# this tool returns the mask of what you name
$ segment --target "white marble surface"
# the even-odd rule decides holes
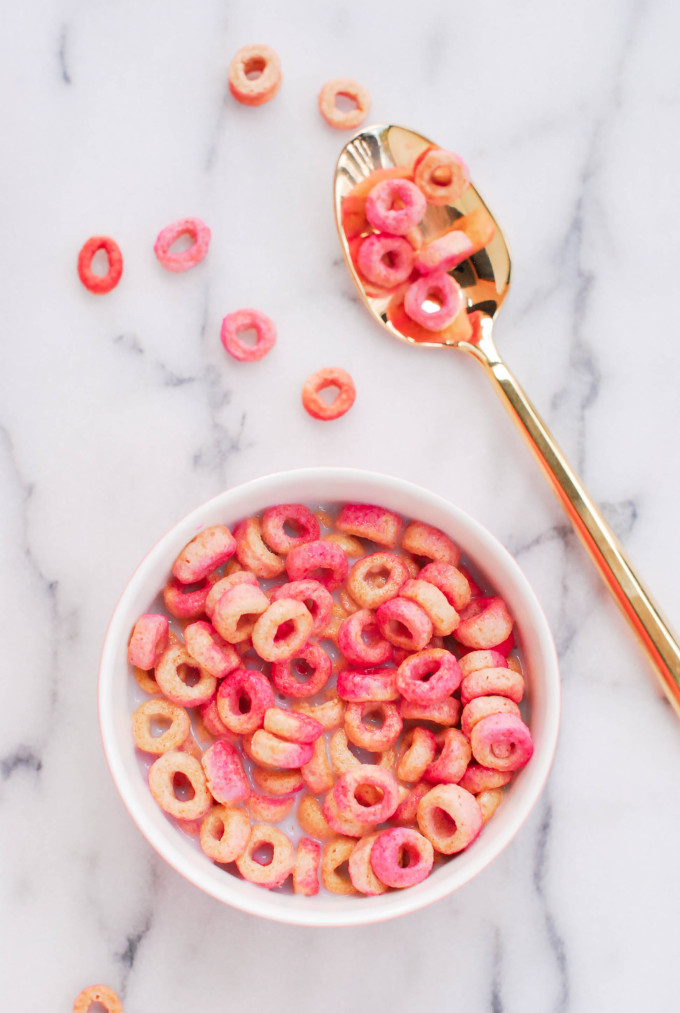
[[[498,343],[614,526],[672,623],[680,629],[677,526],[680,345],[672,312],[680,254],[678,7],[670,2],[450,2],[215,2],[28,0],[5,9],[2,45],[4,239],[0,246],[4,340],[0,406],[3,657],[5,704],[0,715],[1,915],[0,977],[4,1009],[67,1011],[81,986],[103,980],[123,994],[126,1011],[388,1011],[427,1008],[513,1013],[676,1008],[680,724],[656,689],[647,663],[476,363],[453,352],[418,351],[389,340],[359,305],[338,251],[329,199],[333,166],[344,136],[324,126],[315,107],[318,87],[331,76],[355,76],[373,93],[372,121],[402,122],[463,153],[513,246],[514,286],[496,330]],[[315,931],[270,924],[219,905],[182,880],[152,853],[118,800],[103,760],[96,718],[96,665],[108,618],[127,577],[155,538],[194,505],[229,485],[278,469],[328,462],[372,468],[412,479],[445,495],[481,520],[516,554],[547,610],[560,652],[564,687],[563,728],[552,775],[536,812],[505,854],[461,892],[416,915],[372,928]],[[259,109],[240,108],[226,93],[227,64],[238,46],[264,40],[281,54],[286,82],[275,101]],[[255,366],[227,361],[217,338],[224,313],[254,304],[276,319],[280,337],[273,354]],[[160,227],[190,213],[212,226],[214,243],[202,267],[176,277],[159,268],[151,249]],[[309,372],[334,363],[352,371],[359,391],[353,411],[335,424],[316,423],[301,410],[298,391]],[[125,274],[117,291],[92,298],[78,283],[74,260],[86,236],[113,234],[125,254]]]

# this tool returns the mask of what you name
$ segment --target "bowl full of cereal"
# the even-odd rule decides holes
[[[99,674],[99,714],[104,751],[115,784],[134,822],[159,855],[194,885],[235,908],[283,922],[319,927],[382,921],[423,907],[462,887],[503,851],[528,816],[548,776],[557,741],[560,701],[559,674],[551,631],[534,593],[514,559],[485,528],[446,499],[401,479],[346,468],[311,468],[263,477],[224,492],[193,510],[161,538],[134,572],[116,607],[104,641]]]

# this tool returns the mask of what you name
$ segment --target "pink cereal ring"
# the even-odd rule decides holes
[[[520,718],[512,714],[496,713],[481,719],[472,729],[471,742],[473,754],[478,763],[495,770],[512,771],[519,769],[527,763],[533,754],[533,744],[530,731]]]
[[[315,749],[311,743],[301,743],[284,740],[260,727],[253,735],[250,742],[250,754],[256,763],[286,769],[298,769],[311,761]]]
[[[374,844],[371,853],[370,859],[373,870],[380,881],[391,887],[400,888],[411,886],[423,881],[430,873],[434,859],[433,847],[430,841],[416,830],[405,828],[393,828],[382,832]]]
[[[457,724],[461,714],[461,702],[452,696],[441,702],[432,704],[419,704],[402,699],[399,704],[400,713],[404,720],[420,720],[429,721],[444,726],[453,726]]]
[[[160,755],[170,750],[179,749],[188,737],[191,729],[191,721],[185,709],[164,699],[154,699],[143,702],[132,714],[132,733],[137,748],[151,754]],[[154,726],[162,722],[170,723],[159,735],[154,735]]]
[[[367,279],[382,288],[391,289],[405,282],[411,275],[414,264],[414,253],[411,244],[401,236],[396,236],[372,234],[361,241],[358,252],[357,261],[360,270]]]
[[[402,520],[398,515],[382,507],[368,504],[350,503],[343,506],[336,520],[335,525],[338,531],[347,534],[365,538],[389,549],[394,549],[397,545],[402,526]]]
[[[276,553],[286,553],[298,546],[309,542],[318,540],[320,536],[320,524],[315,515],[305,506],[301,504],[286,504],[272,507],[264,511],[262,518],[262,533],[265,541]],[[286,525],[295,529],[297,533],[290,535],[285,530]]]
[[[258,361],[264,357],[273,348],[276,341],[276,328],[272,320],[261,312],[255,309],[247,308],[228,314],[223,318],[220,337],[224,348],[233,358],[243,362]],[[254,330],[256,337],[255,343],[251,345],[244,342],[240,336],[245,331]]]
[[[214,608],[212,619],[213,625],[221,637],[232,645],[246,641],[251,637],[257,620],[269,607],[269,601],[264,593],[259,588],[246,583],[238,583],[223,593]]]
[[[238,736],[229,729],[224,724],[219,716],[217,705],[217,698],[216,695],[210,700],[199,707],[200,717],[208,734],[218,738],[225,738],[235,744],[238,742]]]
[[[392,552],[376,552],[365,556],[354,563],[347,577],[347,589],[352,598],[364,609],[375,609],[398,594],[399,589],[408,578],[408,570],[402,557]]]
[[[251,795],[246,802],[246,807],[250,817],[254,820],[272,823],[277,823],[286,818],[293,809],[295,802],[295,796],[277,797],[273,796]]]
[[[183,272],[202,262],[207,254],[211,237],[211,232],[207,225],[199,219],[189,217],[178,221],[164,228],[159,234],[154,245],[154,251],[159,262],[168,270],[175,273]],[[173,244],[183,235],[188,235],[193,241],[191,247],[179,253],[173,254],[169,251]]]
[[[504,696],[496,695],[487,695],[474,698],[463,708],[461,719],[461,728],[466,736],[470,737],[472,729],[481,719],[493,713],[509,713],[519,717],[521,716],[519,708],[514,701]]]
[[[437,205],[447,205],[456,203],[470,184],[470,175],[468,167],[461,157],[451,152],[438,149],[431,149],[419,158],[414,168],[414,180],[430,204]]]
[[[485,650],[496,647],[508,638],[512,630],[513,620],[503,599],[499,597],[475,598],[461,613],[460,622],[454,633],[457,640],[465,646],[478,650]]]
[[[277,707],[271,707],[264,715],[264,730],[292,742],[303,743],[313,743],[322,735],[324,730],[322,725],[312,717],[296,713]]]
[[[291,581],[274,589],[269,600],[274,602],[282,598],[297,600],[305,604],[313,619],[312,636],[320,634],[326,627],[330,618],[334,603],[330,591],[317,580],[309,579]]]
[[[199,621],[188,625],[184,632],[185,643],[188,651],[201,667],[217,678],[222,678],[240,666],[240,657],[231,644],[227,643],[208,622]]]
[[[131,664],[144,671],[149,671],[153,669],[168,646],[169,642],[168,634],[169,626],[167,618],[156,614],[145,614],[138,619],[134,627],[128,647],[128,659]]]
[[[228,864],[242,855],[246,848],[251,834],[250,820],[243,809],[223,806],[214,806],[201,822],[199,840],[203,852],[214,861],[223,864]]]
[[[256,576],[249,571],[243,570],[239,570],[234,573],[217,580],[211,587],[205,602],[204,610],[207,616],[211,618],[218,601],[221,596],[237,584],[246,583],[259,588],[259,584]]]
[[[393,774],[375,765],[361,764],[340,776],[333,789],[333,796],[340,814],[351,818],[362,824],[373,825],[383,822],[393,815],[399,804],[400,798],[397,782]],[[358,789],[365,786],[369,786],[377,790],[379,798],[374,804],[363,805],[356,797]]]
[[[332,788],[335,780],[332,768],[328,758],[325,739],[323,736],[316,739],[314,743],[314,752],[311,760],[300,769],[305,784],[309,791],[315,794],[325,793]]]
[[[345,731],[349,740],[355,745],[373,752],[382,752],[389,749],[397,742],[403,726],[403,721],[395,704],[388,702],[367,702],[363,703],[350,703],[345,712]],[[376,718],[383,723],[378,726],[366,723],[367,718]]]
[[[459,613],[469,603],[471,596],[471,591],[468,579],[456,566],[442,562],[433,562],[425,565],[418,574],[418,579],[431,583],[442,592],[451,606]]]
[[[348,867],[350,878],[356,890],[367,896],[376,896],[385,892],[389,888],[379,880],[372,868],[370,858],[373,845],[380,835],[377,833],[373,833],[360,839],[356,844],[349,858]]]
[[[497,770],[474,763],[470,763],[465,773],[459,782],[459,786],[477,795],[483,791],[496,789],[504,786],[511,780],[513,772]]]
[[[392,655],[392,645],[379,634],[374,614],[369,610],[360,608],[340,624],[337,641],[340,650],[349,663],[366,667],[380,665],[387,661]]]
[[[462,676],[457,660],[452,653],[444,649],[429,648],[410,655],[402,662],[397,671],[396,680],[397,687],[405,700],[424,705],[442,702],[454,692],[460,684]]]
[[[123,267],[123,258],[119,247],[115,241],[109,237],[101,236],[95,236],[88,239],[79,252],[78,261],[78,275],[83,285],[94,294],[106,294],[117,286],[122,275]],[[108,272],[104,275],[95,274],[92,270],[92,262],[96,254],[101,250],[105,251],[108,262]]]
[[[440,271],[425,275],[409,285],[404,298],[403,308],[409,318],[429,331],[438,332],[449,326],[464,308],[465,300],[462,290],[456,281],[446,272]],[[428,304],[437,304],[438,308],[433,310],[428,308]]]
[[[228,83],[231,94],[240,103],[249,106],[258,106],[271,100],[280,88],[282,75],[279,57],[271,47],[264,45],[251,45],[242,48],[236,53],[230,64],[228,75]]]
[[[431,619],[435,635],[440,637],[449,636],[460,622],[458,614],[448,601],[442,591],[428,581],[419,579],[409,579],[402,586],[399,592],[400,596],[414,601],[422,607]]]
[[[202,531],[184,547],[173,563],[172,573],[181,583],[188,584],[200,581],[228,560],[235,553],[236,543],[230,530],[222,524],[206,528]]]
[[[443,854],[451,854],[459,852],[468,846],[478,835],[482,826],[482,812],[473,794],[454,784],[439,784],[428,792],[421,800],[418,806],[417,819],[421,833],[429,839],[435,850]]]
[[[297,651],[293,657],[282,661],[273,661],[271,669],[272,680],[278,692],[285,696],[300,699],[313,696],[324,688],[330,677],[332,669],[331,659],[324,649],[317,643],[310,641]]]
[[[422,273],[441,271],[448,272],[472,255],[475,251],[475,245],[463,230],[453,230],[423,246],[418,251],[415,257],[415,268]]]
[[[325,83],[318,95],[318,101],[320,112],[328,124],[336,129],[354,129],[364,121],[370,107],[370,95],[367,89],[352,79],[339,78]],[[337,104],[338,97],[348,99],[354,104],[354,108],[343,110]]]
[[[74,1001],[73,1008],[73,1013],[89,1013],[94,1003],[108,1013],[123,1013],[123,1006],[117,994],[111,989],[104,985],[100,985],[90,986],[81,991]]]
[[[501,667],[501,668],[508,667],[508,663],[506,657],[496,650],[472,650],[459,659],[460,668],[464,678],[476,671],[483,669]]]
[[[217,684],[216,678],[200,666],[183,646],[167,648],[156,666],[155,673],[157,683],[163,693],[171,702],[184,707],[194,707],[206,703],[214,695]]]
[[[331,542],[320,540],[302,545],[293,549],[287,555],[285,565],[290,581],[295,581],[315,579],[331,592],[341,587],[347,577],[348,567],[347,558],[340,547]]]
[[[202,756],[201,761],[206,776],[208,788],[216,801],[224,805],[231,805],[243,801],[251,795],[250,787],[243,766],[239,752],[231,743],[225,740],[219,740],[205,750]]]
[[[307,378],[302,389],[302,402],[306,411],[314,418],[327,421],[337,419],[346,413],[353,405],[356,395],[356,391],[353,379],[349,373],[340,367],[329,367],[317,371]],[[321,391],[335,386],[339,391],[330,404],[320,397]]]
[[[270,889],[281,886],[292,872],[295,864],[294,848],[288,837],[280,829],[264,824],[258,824],[252,827],[249,840],[245,850],[235,861],[241,875],[248,881]],[[258,853],[260,849],[270,852],[259,861]]]
[[[258,577],[265,579],[276,577],[284,571],[285,565],[281,557],[270,551],[262,539],[261,526],[258,517],[251,517],[239,524],[234,531],[236,542],[236,556],[243,567],[250,570]]]
[[[197,586],[183,584],[173,576],[163,590],[164,604],[172,616],[183,619],[196,618],[204,613],[208,595],[213,585],[217,579],[217,575],[210,575],[197,583]]]
[[[402,800],[399,806],[391,818],[391,822],[403,825],[413,826],[417,818],[417,811],[420,801],[431,789],[431,784],[425,781],[421,781],[413,786],[408,792]]]
[[[321,846],[315,841],[303,836],[298,843],[293,874],[293,890],[295,894],[306,896],[315,896],[319,890],[319,879],[318,875],[321,853]]]
[[[432,783],[458,783],[463,776],[470,762],[472,755],[470,743],[466,736],[458,728],[447,728],[436,737],[439,756],[431,762],[424,772],[424,779]]]
[[[460,559],[461,552],[459,548],[450,538],[437,528],[419,521],[414,521],[407,526],[402,537],[401,546],[405,551],[417,556],[421,556],[456,567]]]
[[[400,694],[396,682],[396,669],[392,667],[359,670],[345,669],[339,672],[337,678],[337,687],[338,695],[349,702],[359,703],[372,701],[377,702],[394,701],[398,700]]]
[[[200,762],[188,753],[177,750],[171,750],[158,757],[150,767],[148,773],[148,782],[151,793],[158,805],[168,814],[178,819],[193,820],[203,817],[213,804],[213,799],[208,789],[204,772]],[[190,799],[182,799],[176,794],[178,777],[189,783],[194,793]]]
[[[400,747],[398,755],[397,775],[400,780],[408,782],[417,782],[421,780],[426,769],[434,760],[437,750],[437,743],[435,735],[424,727],[416,726],[405,735]]]
[[[262,727],[265,713],[274,703],[274,693],[268,679],[261,672],[240,668],[230,674],[221,682],[217,692],[217,708],[220,719],[230,731],[243,735],[248,735]]]
[[[416,603],[408,599],[397,596],[381,604],[376,611],[376,618],[379,630],[383,637],[395,646],[404,648],[411,651],[421,651],[431,639],[433,632],[432,622],[426,612]]]
[[[474,671],[462,680],[461,687],[461,701],[464,707],[474,698],[484,696],[504,696],[519,704],[524,696],[524,680],[522,675],[509,668],[496,667]]]
[[[259,657],[268,662],[283,661],[294,657],[307,642],[314,622],[304,603],[291,599],[279,599],[268,607],[257,620],[252,631],[253,646]]]
[[[366,200],[365,213],[369,222],[376,230],[393,235],[403,236],[422,221],[426,210],[427,203],[422,193],[416,185],[407,179],[392,178],[384,180],[373,187]]]

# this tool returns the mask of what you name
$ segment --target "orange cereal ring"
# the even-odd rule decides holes
[[[251,830],[250,821],[243,809],[224,806],[214,806],[202,820],[200,828],[199,842],[204,853],[214,861],[223,864],[230,863],[242,855],[247,846]]]
[[[402,557],[392,552],[381,551],[369,554],[358,560],[350,569],[347,579],[347,588],[353,599],[364,609],[375,609],[397,595],[400,587],[409,577],[408,570]]]
[[[238,584],[245,583],[255,587],[259,589],[259,583],[257,578],[254,573],[239,568],[234,572],[216,581],[211,587],[205,601],[204,611],[211,619],[216,606],[221,596],[229,590]],[[233,557],[227,565],[227,567],[234,561]],[[236,560],[236,566],[240,568],[240,564]]]
[[[315,743],[323,733],[323,726],[312,717],[295,713],[278,707],[271,707],[264,713],[264,729],[271,733],[289,741],[301,743]]]
[[[355,845],[355,841],[345,837],[338,837],[324,845],[321,861],[321,879],[324,886],[329,892],[340,895],[349,895],[358,893],[347,871],[342,868],[349,860]]]
[[[425,720],[444,726],[453,726],[457,724],[461,714],[461,702],[452,696],[439,703],[421,704],[403,699],[399,702],[400,714],[404,720]]]
[[[253,765],[252,770],[252,779],[261,790],[269,795],[278,796],[284,796],[301,790],[304,786],[303,776],[299,770],[274,770]]]
[[[308,838],[301,838],[298,845],[293,873],[293,885],[294,893],[306,896],[314,896],[319,892],[318,872],[321,853],[321,849],[318,843]]]
[[[150,791],[159,806],[168,814],[178,819],[193,820],[204,816],[212,806],[213,800],[207,786],[206,777],[200,762],[188,754],[178,750],[171,750],[159,757],[149,768],[148,777]],[[184,799],[180,798],[176,793],[180,788],[176,781],[181,774],[189,784],[194,796]]]
[[[470,737],[472,729],[480,720],[490,714],[499,712],[510,713],[520,717],[520,709],[514,701],[504,696],[485,695],[473,698],[464,708],[461,717],[461,728],[466,736]]]
[[[154,245],[154,251],[159,262],[168,270],[174,273],[181,273],[202,262],[207,254],[211,237],[211,232],[207,225],[198,218],[189,217],[173,223],[162,230],[159,234]],[[175,254],[171,253],[170,249],[176,241],[187,234],[192,240],[192,245],[187,249]]]
[[[280,61],[278,55],[271,47],[264,45],[250,45],[240,49],[233,58],[229,67],[228,78],[229,89],[233,97],[242,104],[250,106],[258,106],[271,100],[280,88],[282,77]]]
[[[405,735],[399,747],[397,772],[397,776],[403,781],[412,782],[420,781],[425,770],[434,759],[437,751],[437,743],[434,734],[424,727],[416,726]]]
[[[497,648],[510,637],[514,621],[503,599],[497,596],[473,599],[460,614],[460,622],[454,633],[455,638],[466,647],[472,648],[476,651]]]
[[[103,985],[96,985],[85,988],[76,998],[73,1005],[73,1013],[89,1013],[92,1004],[95,1003],[106,1009],[106,1013],[123,1013],[122,1003],[116,993],[111,989]]]
[[[105,294],[112,290],[119,282],[122,275],[123,265],[121,250],[112,238],[101,236],[94,236],[89,239],[80,250],[78,258],[78,275],[83,285],[94,294]],[[104,250],[108,258],[109,268],[106,275],[97,275],[92,272],[91,265],[95,254],[100,250]]]
[[[322,724],[325,730],[336,728],[343,723],[346,704],[338,695],[336,689],[330,689],[321,694],[320,703],[309,703],[305,700],[295,701],[291,704],[291,709],[297,712],[310,715]]]
[[[382,752],[389,749],[397,742],[403,726],[403,722],[396,704],[389,702],[376,702],[370,701],[362,703],[349,703],[345,713],[345,729],[348,739],[355,745],[373,752]],[[367,723],[367,719],[377,719],[383,723],[379,725]]]
[[[321,420],[334,420],[345,414],[353,405],[356,395],[356,390],[352,378],[348,372],[338,367],[330,367],[318,371],[307,378],[302,389],[302,402],[305,409],[312,417]],[[320,395],[321,391],[331,387],[338,387],[338,393],[330,404],[323,400]]]
[[[244,582],[231,587],[222,594],[214,608],[212,622],[219,635],[228,643],[234,645],[250,639],[257,619],[269,608],[269,601],[261,589]]]
[[[155,699],[143,702],[132,714],[132,732],[136,747],[145,752],[160,755],[170,750],[179,748],[186,740],[190,732],[191,724],[189,716],[183,708],[163,699]],[[169,726],[156,735],[153,734],[154,723],[169,722]]]
[[[337,129],[354,129],[364,122],[370,107],[370,94],[363,86],[352,80],[342,78],[331,80],[324,84],[318,96],[318,102],[321,113],[328,124]],[[343,110],[337,106],[337,98],[345,98],[354,103],[354,108]]]
[[[146,693],[150,695],[157,695],[162,693],[162,692],[156,681],[153,670],[145,671],[133,665],[133,675],[140,688]]]
[[[301,828],[306,834],[318,840],[325,841],[331,840],[336,836],[336,832],[329,824],[323,815],[321,803],[312,794],[304,794],[299,802],[297,813],[297,818]]]
[[[351,535],[345,534],[338,532],[332,532],[324,536],[322,540],[331,542],[339,546],[348,557],[358,558],[363,555],[365,550],[363,545],[359,539]]]
[[[437,205],[455,204],[470,184],[470,175],[468,167],[461,157],[451,152],[438,149],[429,149],[414,164],[414,181],[430,204]]]
[[[217,686],[216,678],[200,666],[183,646],[174,646],[165,651],[155,669],[156,680],[164,695],[172,702],[181,706],[192,707],[207,703],[214,694]],[[199,681],[194,681],[197,675]]]
[[[257,763],[285,769],[298,769],[311,761],[315,749],[311,743],[301,743],[286,741],[261,728],[252,735],[250,742],[250,754],[253,760]]]
[[[348,865],[349,874],[353,885],[360,893],[370,896],[379,895],[387,891],[388,887],[379,880],[372,868],[370,858],[373,845],[380,835],[375,833],[362,838],[356,843],[349,860]]]
[[[448,601],[442,591],[426,580],[418,579],[408,579],[399,591],[400,596],[413,600],[425,610],[432,622],[435,635],[443,637],[450,635],[459,623],[458,613]]]
[[[271,889],[281,886],[292,872],[295,864],[295,856],[293,846],[288,837],[277,828],[264,824],[259,824],[252,827],[250,838],[244,852],[236,860],[236,865],[243,878],[258,885]],[[259,850],[265,853],[256,857]]]

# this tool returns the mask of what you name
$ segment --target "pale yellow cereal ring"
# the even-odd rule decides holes
[[[356,843],[353,839],[342,837],[338,837],[324,845],[321,861],[321,880],[324,886],[329,892],[340,895],[350,895],[359,893],[349,875],[349,871],[345,872],[342,868],[349,860]]]
[[[503,793],[502,789],[498,788],[496,789],[488,789],[483,791],[476,795],[476,799],[480,807],[482,814],[482,820],[484,825],[491,818],[502,801]]]
[[[277,828],[264,824],[259,824],[252,827],[250,838],[243,854],[236,859],[237,867],[244,879],[270,889],[281,886],[292,872],[295,864],[295,855],[293,845],[287,836]],[[260,861],[255,856],[258,850],[267,846],[272,850],[269,860]]]
[[[408,579],[399,591],[399,595],[415,602],[428,614],[433,626],[434,634],[438,636],[449,636],[458,625],[460,620],[458,614],[448,601],[442,591],[433,584],[425,580]]]
[[[339,776],[359,766],[362,761],[357,758],[349,748],[349,742],[345,730],[340,728],[331,737],[329,746],[332,766],[335,773]],[[375,753],[379,758],[377,765],[386,770],[393,771],[396,759],[396,751],[394,747],[390,747],[389,749]]]
[[[207,786],[206,777],[200,762],[188,754],[175,749],[165,753],[152,763],[148,773],[149,788],[158,805],[168,814],[178,819],[193,820],[204,816],[212,806],[213,800]],[[184,800],[176,796],[174,783],[176,775],[184,775],[194,792],[193,797]]]
[[[254,765],[252,769],[252,778],[258,788],[268,795],[283,796],[296,792],[302,788],[304,783],[300,770],[271,770]]]
[[[156,680],[164,695],[172,702],[180,706],[193,707],[208,702],[213,695],[217,686],[217,680],[197,663],[183,646],[174,646],[165,651],[155,670]],[[191,681],[198,674],[198,682]]]
[[[366,824],[363,824],[349,816],[341,813],[336,802],[332,791],[326,795],[321,808],[322,813],[327,822],[333,829],[338,834],[348,837],[358,838],[363,836],[372,829]]]
[[[389,888],[378,879],[371,865],[370,856],[373,845],[380,835],[380,832],[368,835],[357,842],[353,850],[348,863],[349,874],[353,885],[360,893],[370,896],[375,896],[386,892]]]
[[[123,1013],[122,1003],[116,993],[111,989],[103,985],[96,985],[85,988],[76,998],[73,1005],[73,1013],[88,1013],[93,1003],[99,1004],[102,1007],[109,1013]]]
[[[145,752],[160,755],[170,750],[179,748],[185,741],[190,732],[191,722],[186,710],[164,699],[144,701],[132,714],[132,732],[136,747]],[[169,722],[168,726],[156,736],[152,732],[154,722]]]
[[[321,509],[313,511],[321,526],[330,529],[334,527],[334,519],[328,511]]]
[[[323,540],[330,541],[338,545],[349,558],[359,558],[365,553],[365,547],[357,537],[339,532],[333,532],[324,536]]]
[[[298,822],[302,830],[311,837],[321,841],[327,841],[332,839],[336,836],[336,832],[328,823],[323,814],[321,804],[315,797],[305,793],[302,797],[298,806],[297,815]]]
[[[313,626],[313,617],[303,602],[283,598],[274,602],[259,616],[252,630],[253,645],[258,655],[268,662],[283,661],[295,657],[296,653],[307,643]],[[283,637],[282,630],[292,624],[292,630]]]
[[[331,730],[342,724],[345,712],[346,704],[338,695],[335,689],[330,689],[323,692],[320,697],[321,703],[310,703],[305,700],[296,700],[291,705],[291,709],[297,712],[309,715],[321,723],[325,730]]]
[[[319,108],[323,117],[329,125],[337,129],[354,129],[364,121],[370,108],[370,94],[363,86],[350,79],[334,79],[324,84],[318,96]],[[348,99],[354,103],[354,107],[344,111],[338,107],[336,100],[341,97]]]
[[[140,688],[146,693],[150,695],[158,695],[163,693],[155,678],[154,670],[145,671],[133,665],[133,674],[136,681]]]
[[[219,805],[213,807],[203,819],[200,826],[200,845],[205,854],[214,861],[224,864],[230,863],[242,855],[248,844],[251,828],[248,816],[242,808],[233,808]]]

